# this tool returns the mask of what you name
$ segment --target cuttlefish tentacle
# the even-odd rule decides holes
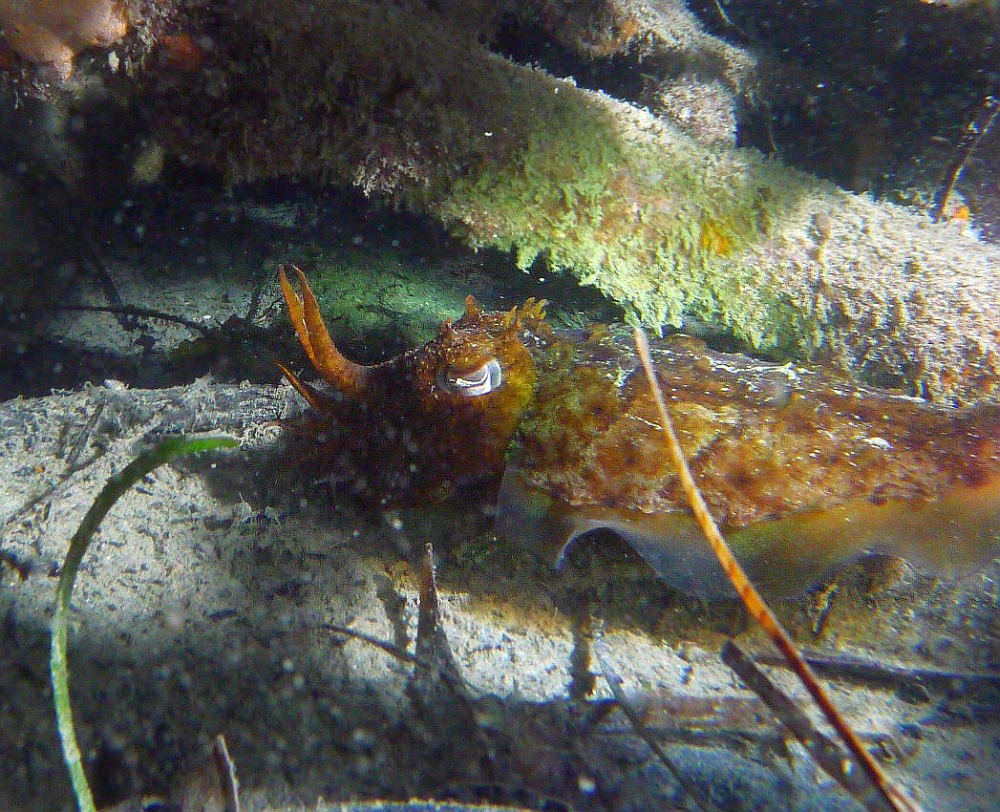
[[[358,401],[364,396],[369,368],[351,361],[344,357],[335,346],[323,322],[316,299],[303,273],[299,268],[292,266],[297,275],[302,294],[301,299],[287,279],[283,266],[279,266],[279,279],[289,311],[289,317],[312,364],[325,380],[339,392]],[[316,408],[316,393],[304,386],[297,378],[282,367],[283,372],[295,388]]]
[[[279,280],[288,309],[289,318],[299,337],[301,344],[314,365],[315,359],[308,331],[305,324],[303,305],[301,300],[289,282],[283,265],[279,265]]]

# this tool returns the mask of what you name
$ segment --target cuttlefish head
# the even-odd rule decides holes
[[[464,484],[502,474],[504,455],[535,387],[535,366],[524,342],[528,337],[544,331],[544,302],[531,302],[505,313],[484,313],[472,297],[467,298],[464,313],[458,321],[444,323],[433,341],[386,362],[368,367],[349,360],[339,352],[324,326],[317,304],[303,273],[295,268],[302,295],[297,294],[281,268],[279,277],[294,327],[311,363],[334,392],[320,391],[303,382],[284,365],[278,364],[289,381],[315,410],[303,426],[314,436],[315,456],[324,472],[351,483],[355,492],[380,505],[409,504],[440,499]]]

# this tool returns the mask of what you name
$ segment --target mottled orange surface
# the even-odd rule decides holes
[[[696,526],[665,447],[656,407],[626,330],[599,325],[587,333],[560,337],[547,328],[536,303],[505,313],[485,314],[470,297],[461,320],[443,325],[437,339],[386,363],[365,368],[342,357],[330,340],[304,277],[299,273],[301,300],[281,273],[291,318],[310,359],[337,394],[322,394],[282,369],[315,410],[304,426],[314,440],[314,456],[324,471],[351,481],[356,492],[380,505],[425,503],[446,496],[463,483],[503,478],[498,509],[500,531],[542,552],[602,527],[620,534],[660,576],[685,591],[723,597],[729,587]],[[696,339],[679,337],[651,343],[652,356],[680,442],[709,508],[755,580],[777,593],[803,590],[822,573],[867,550],[917,558],[942,573],[970,562],[981,563],[1000,552],[1000,404],[988,403],[958,411],[892,392],[867,388],[822,372],[712,351]]]
[[[160,41],[164,62],[169,68],[185,72],[192,72],[197,70],[204,64],[205,58],[204,50],[189,32],[181,32],[174,35],[164,35]]]
[[[713,352],[695,339],[680,337],[652,343],[653,359],[680,442],[705,501],[753,582],[773,597],[796,595],[852,558],[871,552],[902,556],[945,576],[984,565],[1000,552],[1000,405],[991,402],[958,411],[890,392],[865,388],[819,371],[767,363],[741,355]],[[600,527],[620,535],[661,578],[683,591],[714,599],[733,593],[693,519],[663,441],[659,416],[628,335],[601,327],[588,338],[547,342],[534,351],[539,384],[508,456],[508,473],[499,498],[500,531],[559,561],[571,542]]]
[[[696,340],[683,337],[652,343],[653,356],[683,450],[710,508],[722,526],[737,528],[802,510],[824,510],[858,497],[877,504],[900,499],[916,504],[940,498],[957,487],[978,487],[1000,478],[1000,407],[992,403],[958,411],[883,390],[868,389],[818,371],[767,363],[741,355],[713,352]],[[660,422],[629,337],[606,334],[594,341],[583,340],[536,353],[540,382],[530,411],[522,423],[519,460],[527,481],[572,505],[598,504],[652,513],[687,512],[687,502],[658,435]]]

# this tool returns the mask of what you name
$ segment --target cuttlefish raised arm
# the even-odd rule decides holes
[[[287,278],[283,267],[279,267],[279,280],[288,308],[290,320],[310,361],[326,382],[343,395],[356,399],[364,398],[369,368],[351,361],[344,357],[335,346],[321,317],[316,299],[301,270],[294,267],[302,292],[302,298],[295,292]],[[298,378],[283,366],[278,364],[292,385],[316,408],[320,408],[313,398],[315,392],[301,383]]]

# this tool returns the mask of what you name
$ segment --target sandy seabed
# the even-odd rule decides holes
[[[632,566],[606,566],[603,588],[580,571],[555,574],[514,546],[494,541],[483,505],[462,502],[439,510],[376,516],[318,499],[316,489],[294,492],[275,421],[297,410],[290,388],[201,383],[164,390],[132,390],[113,384],[1,405],[0,512],[4,569],[0,598],[3,668],[0,674],[0,807],[51,811],[72,805],[55,734],[47,675],[48,623],[59,563],[78,523],[109,475],[125,466],[146,439],[162,433],[215,431],[241,437],[241,450],[161,467],[116,504],[90,547],[77,583],[70,643],[73,705],[91,779],[103,804],[146,793],[179,794],[216,734],[224,732],[240,775],[245,808],[313,807],[319,799],[437,797],[492,798],[526,805],[553,798],[578,808],[650,809],[681,801],[681,789],[617,710],[574,608],[590,590],[589,610],[606,616],[607,658],[684,776],[725,809],[840,809],[852,805],[780,729],[717,657],[727,623],[744,649],[765,653],[768,645],[732,609],[676,599]],[[834,659],[855,656],[902,673],[863,678],[842,672],[828,683],[853,724],[871,742],[893,776],[929,809],[993,809],[1000,790],[995,768],[1000,730],[998,718],[996,567],[947,585],[905,567],[893,585],[876,593],[859,588],[860,577],[845,573],[818,638],[807,621],[816,596],[780,608],[809,650]],[[438,550],[441,624],[462,681],[421,687],[412,666],[373,644],[334,633],[330,626],[346,627],[412,651],[417,626],[418,590],[414,562],[428,540]],[[772,668],[775,678],[794,695],[802,695],[782,669]],[[596,675],[593,693],[582,696],[587,671]]]

